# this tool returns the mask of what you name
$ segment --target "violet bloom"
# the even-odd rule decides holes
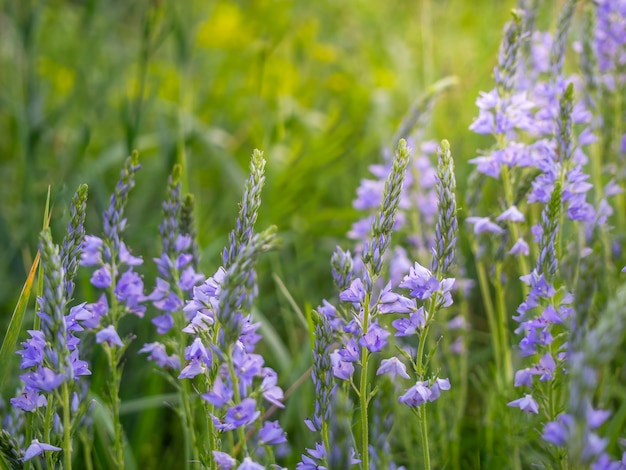
[[[250,457],[246,457],[243,461],[237,468],[237,470],[265,470],[265,467],[253,461],[252,461]]]
[[[245,398],[238,404],[228,409],[226,413],[225,420],[226,425],[232,425],[232,430],[252,423],[260,416],[260,412],[256,410],[256,401],[251,398]]]
[[[96,333],[96,343],[101,343],[106,342],[111,347],[114,345],[121,347],[123,346],[121,339],[112,324]]]
[[[261,428],[258,433],[259,441],[261,445],[275,445],[287,442],[286,434],[281,427],[278,421],[266,421]]]
[[[408,336],[415,334],[419,328],[424,328],[426,320],[424,308],[420,307],[419,309],[411,313],[408,318],[401,318],[393,321],[392,325],[397,331],[395,337]]]
[[[474,225],[474,234],[477,235],[484,233],[490,233],[499,234],[504,233],[505,230],[498,225],[490,221],[489,217],[469,217],[464,220],[469,223]]]
[[[410,378],[406,371],[406,367],[396,356],[391,358],[382,360],[381,364],[376,373],[376,375],[387,374],[393,379],[398,375],[406,379]]]
[[[215,462],[218,466],[218,470],[229,470],[236,465],[236,460],[228,454],[223,452],[213,450],[212,452]]]
[[[530,414],[538,414],[539,407],[537,403],[534,399],[531,394],[527,394],[523,397],[507,403],[507,406],[517,407],[521,410]]]
[[[154,342],[152,343],[146,343],[138,352],[148,354],[148,359],[156,363],[160,367],[164,369],[169,369],[178,370],[180,367],[180,359],[174,354],[168,356],[164,345],[158,342]]]
[[[398,398],[398,401],[405,404],[410,407],[417,407],[427,402],[432,394],[432,392],[428,386],[428,381],[418,381],[415,385],[407,390],[403,395]]]
[[[59,447],[44,443],[40,443],[37,439],[33,439],[31,443],[24,453],[24,457],[21,459],[25,462],[33,458],[42,454],[46,451],[59,451],[63,450]]]
[[[368,333],[362,336],[359,341],[360,345],[367,348],[371,353],[380,352],[387,344],[387,339],[390,334],[389,332],[379,326],[377,323],[374,322],[369,325]]]
[[[440,282],[428,269],[415,262],[414,266],[411,267],[409,273],[400,284],[398,287],[410,289],[411,291],[410,295],[424,301],[440,289]]]

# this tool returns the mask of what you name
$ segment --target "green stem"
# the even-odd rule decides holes
[[[502,358],[502,350],[498,333],[496,318],[489,288],[484,261],[478,261],[476,265],[480,289],[486,312],[490,330],[492,333],[491,335],[496,365],[496,369],[501,372],[502,366],[501,362]],[[497,375],[499,383],[501,374],[499,372]],[[477,247],[474,247],[474,252],[477,253]],[[500,390],[502,384],[498,383]]]
[[[368,414],[369,395],[367,388],[367,372],[369,356],[369,351],[366,347],[362,347],[361,352],[361,372],[359,392],[362,433],[362,450],[361,454],[362,466],[362,470],[369,470],[369,437]],[[368,293],[364,301],[363,324],[362,332],[364,337],[367,334],[369,326],[369,312],[370,294]]]
[[[427,312],[427,316],[424,328],[420,331],[418,350],[416,360],[416,371],[418,376],[418,380],[424,380],[425,376],[425,369],[423,361],[425,345],[429,330],[436,308],[438,295],[436,293],[432,295],[430,305]],[[421,430],[422,445],[423,449],[424,467],[427,470],[431,469],[428,436],[428,432],[426,412],[426,403],[425,403],[419,407],[419,415]]]
[[[185,469],[189,468],[191,458],[196,462],[200,461],[199,450],[199,446],[196,433],[194,419],[194,414],[191,405],[189,382],[183,379],[179,389],[182,406],[182,411],[181,415],[185,444]],[[181,309],[175,316],[176,327],[178,339],[178,354],[181,364],[184,364],[185,360],[186,335],[183,331],[185,321],[184,314]],[[177,297],[181,299],[185,298],[182,291],[178,286],[178,279],[174,279],[174,283]],[[212,447],[209,451],[214,449]]]
[[[234,364],[232,360],[232,347],[231,347],[227,356],[228,367],[234,393],[235,403],[237,404],[241,403],[241,398],[239,389],[238,380],[236,373],[235,374]],[[243,426],[241,426],[237,429],[240,447],[243,451],[243,455],[248,455],[247,441],[245,435]]]
[[[46,412],[44,420],[44,442],[49,443],[51,442],[51,431],[53,427],[53,423],[55,404],[54,396],[51,394],[48,399],[48,403],[46,408]],[[48,452],[46,455],[46,460],[48,468],[54,468],[54,463],[52,453]]]
[[[70,433],[71,433],[70,408],[70,400],[68,382],[63,382],[62,390],[63,408],[63,442],[64,464],[64,470],[71,470],[72,466],[72,445]]]
[[[111,403],[111,412],[114,429],[114,444],[116,464],[118,469],[125,469],[124,455],[123,432],[121,422],[119,416],[120,402],[119,395],[119,391],[121,379],[121,372],[117,366],[119,361],[118,356],[118,347],[114,345],[105,347],[107,351],[107,357],[109,364],[109,368],[111,372],[111,380],[108,381],[109,385],[109,392]]]
[[[497,310],[496,308],[497,320],[498,334],[501,347],[503,368],[501,372],[504,372],[504,384],[509,384],[513,378],[511,356],[508,338],[505,293],[501,282],[502,268],[502,263],[496,261],[495,270],[495,280],[494,285],[496,292]]]

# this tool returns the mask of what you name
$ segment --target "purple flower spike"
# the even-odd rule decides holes
[[[44,453],[44,451],[60,451],[63,450],[59,447],[53,446],[49,444],[44,443],[40,443],[37,439],[33,439],[30,445],[26,450],[22,459],[25,462],[35,457]]]
[[[109,325],[109,326],[102,330],[96,333],[96,342],[100,343],[107,342],[111,348],[114,344],[122,348],[123,344],[120,338],[113,325]]]

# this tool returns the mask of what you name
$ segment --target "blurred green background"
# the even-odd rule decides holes
[[[369,176],[367,166],[380,160],[404,114],[429,85],[447,76],[458,76],[458,84],[444,93],[436,105],[427,135],[438,140],[449,139],[456,162],[459,192],[463,192],[476,149],[491,145],[491,138],[478,136],[467,129],[476,113],[474,102],[479,91],[490,89],[502,29],[515,2],[508,0],[386,0],[316,1],[83,0],[0,0],[0,317],[1,338],[35,254],[48,186],[51,190],[53,232],[59,242],[67,224],[70,198],[80,182],[89,184],[87,232],[101,234],[101,216],[128,153],[137,148],[143,166],[129,201],[126,240],[136,254],[148,261],[159,254],[158,225],[169,172],[176,161],[184,164],[184,190],[195,195],[202,270],[209,276],[221,264],[221,251],[234,224],[252,149],[263,149],[267,160],[266,186],[258,227],[278,225],[282,247],[262,259],[259,268],[260,292],[259,313],[270,320],[264,327],[268,362],[277,369],[284,389],[294,383],[311,364],[307,333],[294,311],[313,307],[334,295],[329,260],[335,245],[352,248],[344,236],[359,215],[350,205],[361,178]],[[169,390],[163,381],[131,353],[156,337],[148,319],[126,326],[140,337],[129,355],[121,398],[127,403],[125,429],[141,468],[171,468],[180,458],[175,414],[163,406],[145,412],[146,402],[135,401]],[[303,428],[301,411],[290,407],[281,419],[287,429]],[[88,273],[82,273],[75,299],[94,300],[88,284]],[[295,453],[312,444],[305,433],[292,433]],[[155,268],[149,261],[142,267],[147,290],[153,287]],[[298,399],[310,404],[313,388],[307,383]],[[170,429],[155,436],[153,426],[170,421]],[[553,13],[560,2],[546,2]]]
[[[5,323],[34,255],[48,186],[54,207],[51,226],[59,238],[66,226],[70,197],[79,183],[86,182],[90,188],[88,232],[100,233],[102,213],[126,156],[136,148],[144,165],[129,203],[127,236],[134,251],[148,259],[158,254],[157,227],[168,174],[175,161],[185,162],[184,189],[196,196],[199,239],[207,274],[216,267],[235,218],[252,149],[263,149],[267,160],[267,182],[259,226],[278,225],[284,247],[272,256],[272,266],[284,279],[297,302],[315,302],[330,294],[328,259],[336,243],[346,244],[344,235],[358,215],[350,206],[360,178],[368,176],[367,165],[380,160],[380,150],[389,144],[397,126],[414,100],[434,81],[453,74],[460,79],[459,84],[444,95],[436,106],[429,135],[436,139],[449,138],[456,159],[460,189],[465,185],[466,162],[482,144],[489,144],[467,130],[476,112],[473,104],[479,90],[488,89],[504,22],[508,19],[512,1],[301,1],[266,0],[252,1],[61,1],[0,1],[0,239],[0,306]],[[262,297],[279,308],[272,294]]]

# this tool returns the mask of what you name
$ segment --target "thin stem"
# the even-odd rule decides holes
[[[495,280],[494,285],[496,292],[497,310],[496,308],[497,318],[497,332],[502,350],[503,358],[502,360],[503,364],[504,380],[506,385],[511,382],[513,376],[512,369],[511,356],[508,339],[506,310],[505,293],[501,282],[502,268],[502,263],[496,261],[495,270]]]
[[[232,349],[231,347],[228,356],[227,354],[227,359],[228,367],[234,393],[235,403],[237,404],[241,403],[241,398],[239,388],[237,375],[236,375],[232,358]],[[243,426],[241,426],[237,429],[239,440],[240,446],[243,451],[243,455],[248,455],[247,442]]]
[[[68,383],[64,380],[62,388],[63,410],[63,442],[64,464],[64,470],[71,470],[72,466],[72,445],[70,433],[71,432],[70,409],[70,400]]]
[[[363,470],[369,470],[369,437],[368,414],[368,407],[369,399],[367,387],[367,372],[369,355],[369,351],[364,345],[361,350],[361,372],[359,392],[359,397],[361,410],[362,442],[362,448],[361,457]],[[367,334],[369,326],[369,314],[370,292],[365,295],[363,318],[363,337]]]
[[[182,406],[182,412],[181,416],[185,443],[185,469],[189,468],[191,458],[195,461],[199,461],[199,447],[195,427],[193,411],[191,407],[189,384],[187,380],[183,380],[179,388]],[[183,331],[185,318],[182,310],[177,312],[175,318],[178,341],[178,355],[182,365],[185,361],[185,354],[186,336]],[[184,299],[183,293],[178,284],[179,280],[174,278],[175,291],[179,299]],[[177,277],[175,272],[175,278]]]
[[[424,328],[420,331],[418,349],[416,361],[416,370],[419,380],[424,380],[425,374],[425,368],[423,363],[424,349],[430,326],[432,320],[436,309],[438,295],[435,292],[432,296]],[[422,444],[423,449],[424,467],[427,470],[431,469],[428,436],[428,432],[426,412],[426,403],[425,403],[419,407],[419,416],[420,420]]]
[[[120,403],[119,392],[121,372],[118,368],[118,347],[114,345],[106,347],[109,366],[111,373],[111,379],[109,382],[109,392],[111,403],[111,411],[114,428],[114,444],[116,464],[118,469],[125,469],[124,455],[123,432],[119,416]]]
[[[502,371],[501,358],[502,358],[500,341],[499,336],[497,333],[497,323],[494,308],[489,290],[489,286],[485,268],[483,261],[478,261],[476,265],[480,289],[486,312],[490,330],[493,334],[491,335],[497,371]],[[500,382],[500,374],[497,374],[498,382]],[[476,247],[475,248],[474,252],[477,252]]]

